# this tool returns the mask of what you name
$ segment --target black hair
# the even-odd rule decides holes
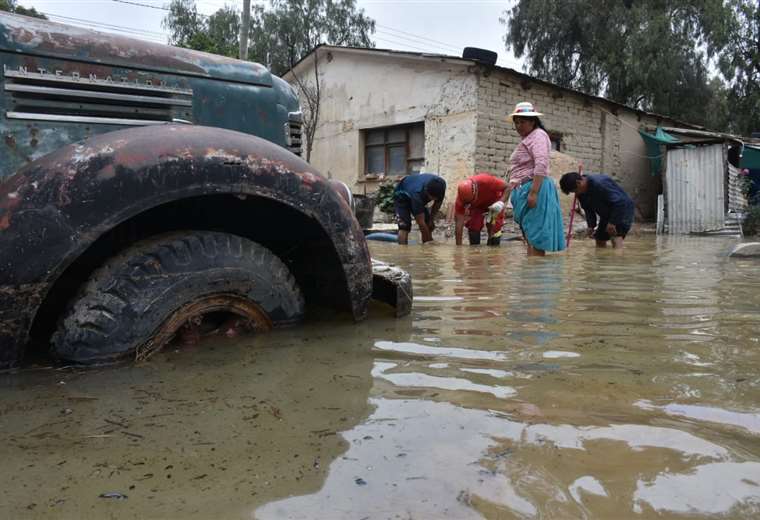
[[[583,177],[580,173],[576,172],[569,172],[562,175],[560,179],[560,185],[561,191],[565,194],[567,194],[574,191],[579,183]]]
[[[522,119],[529,120],[533,121],[535,124],[535,128],[539,128],[545,131],[546,133],[546,129],[538,116],[522,116],[518,114],[516,114],[512,117],[518,117]]]
[[[428,194],[437,200],[443,200],[445,195],[446,187],[446,183],[444,179],[440,177],[435,177],[428,181],[425,188]]]

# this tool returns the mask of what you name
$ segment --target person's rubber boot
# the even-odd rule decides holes
[[[481,233],[478,229],[478,231],[470,230],[468,228],[468,232],[469,244],[472,245],[480,245],[481,241]]]

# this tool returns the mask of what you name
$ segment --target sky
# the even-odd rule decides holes
[[[376,32],[373,36],[377,48],[461,56],[462,49],[467,46],[484,48],[498,52],[498,65],[522,70],[522,62],[505,49],[503,39],[506,29],[499,21],[500,16],[514,4],[516,0],[357,0],[358,7],[376,21]],[[44,12],[51,20],[108,32],[114,32],[146,40],[165,43],[168,35],[161,25],[169,0],[19,0],[18,4]],[[242,7],[242,0],[195,0],[200,13],[210,14],[227,4]]]

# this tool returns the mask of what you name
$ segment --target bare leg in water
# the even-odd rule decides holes
[[[543,250],[538,249],[526,242],[527,246],[527,255],[530,256],[541,256],[541,257],[545,256],[545,251]]]

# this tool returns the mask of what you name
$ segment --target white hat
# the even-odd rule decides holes
[[[517,103],[513,112],[509,115],[507,117],[508,120],[512,121],[514,116],[523,117],[536,117],[544,115],[536,111],[535,110],[532,103],[528,102],[520,102]]]

